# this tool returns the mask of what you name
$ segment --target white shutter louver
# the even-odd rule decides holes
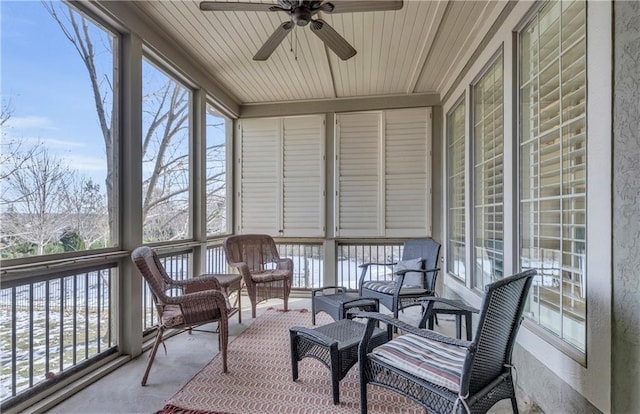
[[[427,130],[427,108],[415,108],[413,109],[391,110],[385,112],[385,236],[394,237],[424,236],[427,228],[427,192],[429,188],[427,181],[428,149]]]
[[[241,177],[241,183],[240,224],[242,233],[264,233],[278,236],[280,228],[279,208],[280,180],[279,159],[280,119],[248,119],[242,121],[242,133],[241,154],[242,158]]]
[[[343,237],[423,237],[431,235],[430,216],[431,161],[430,156],[431,140],[430,109],[425,107],[374,112],[353,113],[338,115],[337,138],[338,166],[337,181],[337,235]]]
[[[283,123],[284,150],[283,157],[283,236],[305,237],[324,236],[324,217],[325,213],[323,192],[325,180],[324,171],[324,133],[323,116],[310,116],[306,117],[284,118]]]
[[[379,174],[380,113],[374,113],[338,114],[339,133],[338,152],[338,184],[339,194],[337,202],[338,214],[338,236],[378,236]]]
[[[242,121],[241,137],[240,210],[240,233],[264,233],[274,236],[299,237],[324,237],[325,203],[324,116],[316,115],[290,118],[247,119]]]

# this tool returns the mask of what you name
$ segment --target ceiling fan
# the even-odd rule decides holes
[[[290,16],[290,20],[284,22],[278,26],[274,32],[255,55],[253,59],[259,61],[267,60],[273,52],[295,26],[310,26],[312,32],[317,35],[324,44],[343,60],[353,57],[357,52],[347,41],[326,22],[319,18],[312,19],[318,12],[331,13],[337,13],[398,10],[403,7],[403,0],[334,0],[330,1],[316,0],[278,0],[278,4],[216,1],[202,1],[199,8],[204,11],[258,11],[283,12]]]

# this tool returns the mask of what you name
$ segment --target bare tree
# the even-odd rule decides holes
[[[100,185],[85,177],[76,175],[70,185],[69,191],[65,193],[65,209],[69,214],[68,230],[74,233],[80,238],[87,249],[98,243],[101,247],[106,247],[109,240],[108,216],[105,213],[105,198],[100,189]]]
[[[13,172],[5,178],[7,185],[7,190],[3,195],[2,203],[6,205],[6,212],[3,216],[2,230],[5,247],[9,247],[13,244],[30,243],[36,247],[36,254],[41,255],[45,253],[45,247],[57,241],[68,222],[69,214],[65,207],[66,191],[73,179],[73,174],[60,160],[43,149],[36,154],[24,160],[19,168],[11,167]]]
[[[188,127],[189,105],[189,91],[172,80],[168,81],[143,97],[144,115],[149,121],[148,126],[142,137],[143,155],[143,162],[149,165],[150,173],[143,183],[143,213],[144,227],[150,238],[167,240],[167,227],[172,235],[169,239],[185,237],[188,229],[182,217],[188,215],[189,184],[185,179],[189,177],[189,156],[177,153],[182,138],[187,135],[182,132]],[[91,36],[87,19],[66,5],[43,1],[43,5],[58,24],[67,38],[74,46],[86,67],[93,92],[95,105],[104,140],[107,157],[107,174],[106,185],[109,214],[109,227],[111,228],[116,206],[113,194],[114,158],[113,126],[111,115],[115,107],[107,108],[108,98],[113,96],[113,84],[108,75],[100,76],[97,69],[95,43]],[[181,220],[175,219],[178,212]]]
[[[113,115],[115,111],[115,101],[113,97],[113,81],[114,73],[102,74],[98,73],[96,62],[96,50],[89,29],[89,22],[85,17],[63,3],[59,3],[56,8],[53,2],[42,1],[43,6],[56,21],[67,39],[72,43],[86,67],[94,99],[94,103],[104,142],[107,164],[107,173],[105,181],[109,219],[109,229],[113,229],[113,222],[116,212],[116,206],[113,189],[114,181],[115,144],[113,138]],[[109,35],[109,45],[105,45],[106,52],[113,54],[113,42]]]
[[[225,144],[211,145],[206,149],[207,157],[206,201],[207,208],[206,213],[206,224],[208,234],[220,234],[226,232],[226,170],[225,166],[226,160]]]
[[[143,214],[146,230],[154,234],[154,229],[162,232],[161,228],[175,224],[175,209],[188,212],[188,205],[189,187],[188,183],[189,171],[189,156],[178,152],[184,143],[180,141],[189,135],[184,133],[188,125],[189,107],[188,90],[173,81],[168,81],[162,88],[144,97],[144,108],[145,116],[149,121],[143,139],[143,162],[151,166],[147,179],[143,183],[144,192],[143,207]],[[168,211],[167,207],[169,202],[173,203],[174,212]],[[184,205],[180,206],[175,205],[178,198],[182,198]],[[176,234],[173,238],[183,237],[187,234]],[[184,233],[185,229],[178,233]]]
[[[37,145],[26,150],[24,150],[22,142],[9,134],[10,122],[13,112],[13,107],[10,101],[3,98],[0,110],[0,128],[2,131],[0,142],[0,180],[3,184],[0,188],[0,194],[3,194],[6,188],[4,184],[6,178],[22,165],[27,159],[34,155],[38,149]]]

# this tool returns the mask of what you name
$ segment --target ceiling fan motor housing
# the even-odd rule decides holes
[[[312,14],[310,9],[306,7],[297,7],[292,10],[291,15],[293,21],[299,26],[306,26],[311,20]]]

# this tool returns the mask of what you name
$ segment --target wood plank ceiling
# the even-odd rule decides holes
[[[199,0],[182,0],[178,1],[132,1],[139,15],[149,20],[176,43],[230,93],[239,104],[282,102],[323,99],[426,93],[446,93],[444,89],[469,52],[473,50],[507,2],[501,1],[452,1],[406,0],[403,9],[397,11],[332,14],[320,13],[320,17],[334,27],[358,52],[355,57],[343,62],[332,52],[306,27],[297,27],[282,43],[267,61],[253,61],[252,57],[279,24],[287,19],[286,13],[278,12],[204,12],[199,10]],[[264,4],[276,1],[263,0]]]

